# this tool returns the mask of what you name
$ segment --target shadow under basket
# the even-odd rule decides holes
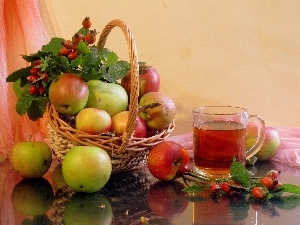
[[[61,118],[59,114],[49,102],[47,106],[46,112],[48,119],[48,132],[50,144],[53,154],[57,157],[59,161],[62,161],[66,153],[74,146],[97,146],[107,151],[111,159],[112,163],[113,173],[117,173],[138,168],[146,164],[148,154],[150,149],[167,138],[174,128],[174,121],[170,124],[168,128],[154,134],[150,137],[146,138],[136,138],[132,137],[136,123],[136,118],[139,110],[138,106],[139,96],[139,72],[138,57],[135,42],[132,33],[123,21],[116,19],[108,23],[103,30],[100,36],[97,46],[100,49],[104,48],[108,35],[114,27],[119,27],[123,32],[127,41],[130,61],[131,83],[131,87],[129,107],[129,118],[127,123],[126,130],[122,137],[117,137],[110,133],[108,133],[97,135],[91,135],[73,128],[70,124],[63,120]]]

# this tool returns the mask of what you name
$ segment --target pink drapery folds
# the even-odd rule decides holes
[[[49,39],[46,31],[43,25],[39,9],[39,1],[37,0],[24,1],[14,0],[0,0],[0,80],[0,153],[7,158],[10,148],[15,142],[23,140],[38,140],[45,141],[47,136],[46,133],[46,118],[44,118],[34,122],[29,120],[27,116],[21,116],[16,113],[15,107],[17,99],[12,89],[12,83],[7,83],[6,78],[9,74],[16,70],[29,65],[21,56],[23,54],[29,54],[37,52],[42,46],[47,43]]]

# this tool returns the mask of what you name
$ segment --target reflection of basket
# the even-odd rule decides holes
[[[98,146],[106,150],[111,157],[113,168],[113,173],[115,173],[132,169],[139,167],[145,164],[148,153],[151,147],[164,140],[171,132],[174,128],[174,122],[166,129],[148,138],[134,138],[132,137],[135,125],[135,119],[138,113],[139,85],[138,79],[139,75],[138,57],[135,42],[132,33],[124,22],[120,20],[113,20],[106,25],[100,36],[98,44],[98,48],[102,49],[106,43],[107,37],[111,30],[115,27],[119,27],[123,32],[126,38],[128,46],[130,62],[130,68],[132,76],[129,108],[129,117],[125,134],[121,137],[115,137],[109,134],[94,135],[90,135],[73,128],[67,123],[61,119],[55,109],[49,104],[48,104],[46,113],[49,119],[48,130],[51,148],[58,159],[62,160],[67,151],[73,146],[80,145],[89,145]]]

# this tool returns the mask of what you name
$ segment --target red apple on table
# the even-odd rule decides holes
[[[151,130],[159,131],[164,129],[168,127],[172,122],[175,116],[176,112],[176,106],[173,100],[168,96],[160,92],[151,92],[144,94],[141,98],[139,102],[140,111],[139,114],[145,121],[147,125],[147,127]],[[148,107],[147,106],[158,103],[160,105],[153,107]]]
[[[55,78],[50,85],[49,90],[49,99],[53,107],[59,112],[65,115],[75,115],[86,106],[88,100],[89,92],[87,83],[78,75],[69,73],[64,73]]]
[[[76,117],[75,121],[76,125],[76,129],[77,129],[92,135],[95,134],[99,134],[107,132],[111,130],[112,121],[110,116],[106,111],[94,108],[85,108],[79,112]]]
[[[129,111],[124,111],[122,112],[121,112],[112,117],[112,127],[111,131],[115,133],[116,136],[122,136],[125,131],[129,116]],[[138,115],[137,114],[136,120],[136,124],[135,129],[133,135],[133,137],[141,138],[145,138],[147,133],[147,127],[145,121]]]
[[[160,77],[157,71],[152,67],[148,65],[145,65],[140,63],[139,66],[139,96],[141,96],[149,92],[158,92],[160,88]],[[131,92],[131,73],[129,72],[121,81],[121,85],[124,87],[128,94]]]
[[[187,207],[189,203],[188,199],[186,198],[185,193],[181,190],[185,187],[183,184],[177,181],[167,182],[159,181],[151,186],[148,193],[148,204],[152,212],[153,212],[157,215],[168,219],[172,219],[182,214]]]
[[[162,142],[153,147],[150,151],[148,157],[148,166],[149,170],[153,176],[161,180],[166,181],[170,181],[175,179],[182,174],[184,174],[189,168],[190,160],[189,155],[186,149],[185,149],[179,144],[173,141],[162,141]]]
[[[279,133],[277,129],[273,127],[266,127],[265,130],[265,137],[264,142],[262,146],[258,152],[255,155],[259,161],[263,161],[271,159],[276,153],[279,147],[281,141]],[[257,138],[257,130],[254,124],[250,124],[247,128],[246,146],[247,150],[251,148],[254,144]]]

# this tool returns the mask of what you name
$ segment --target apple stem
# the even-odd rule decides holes
[[[153,103],[152,103],[142,106],[139,107],[139,112],[146,112],[146,110],[150,108],[154,108],[160,106],[161,104],[162,103],[155,102]]]

